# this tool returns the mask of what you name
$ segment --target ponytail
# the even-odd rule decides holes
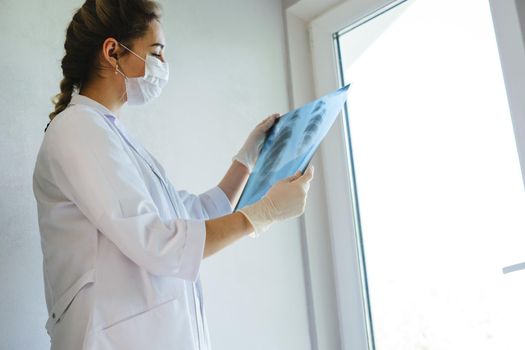
[[[64,110],[70,102],[74,88],[74,85],[71,79],[64,77],[60,84],[60,88],[61,92],[53,97],[52,101],[55,106],[55,110],[49,114],[49,119],[52,120],[56,115]]]

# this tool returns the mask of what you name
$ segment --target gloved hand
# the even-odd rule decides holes
[[[266,118],[257,125],[252,131],[249,135],[242,147],[238,152],[231,160],[237,160],[243,164],[248,168],[250,173],[252,172],[256,161],[262,148],[265,137],[268,130],[272,127],[274,123],[281,115],[278,113],[274,113]]]
[[[311,164],[302,175],[299,169],[294,175],[276,182],[260,200],[252,204],[238,210],[243,213],[254,228],[255,232],[251,233],[249,237],[256,237],[269,228],[273,222],[296,217],[300,215],[304,212],[307,195],[313,175],[314,168]]]

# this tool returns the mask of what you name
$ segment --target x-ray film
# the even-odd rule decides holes
[[[343,87],[305,105],[281,116],[267,133],[262,149],[237,205],[236,210],[260,200],[275,182],[295,174],[299,170],[304,172],[318,147],[330,129],[346,102],[350,84]]]

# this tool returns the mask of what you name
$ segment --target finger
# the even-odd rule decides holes
[[[295,181],[308,182],[313,178],[314,170],[314,166],[312,165],[310,165],[306,170],[301,177],[300,177]]]
[[[271,116],[267,119],[267,123],[272,124],[276,121],[277,117],[278,116]]]
[[[285,180],[290,181],[292,181],[300,177],[301,175],[301,173],[299,169],[296,173],[286,178]]]
[[[272,122],[274,121],[281,116],[279,113],[275,113],[271,115],[264,119],[263,122]]]
[[[271,115],[265,118],[260,122],[259,121],[258,126],[262,125],[266,123],[270,120],[272,119],[273,115]]]
[[[261,127],[265,132],[269,130],[274,124],[277,119],[277,115],[273,115],[268,117],[260,124]]]

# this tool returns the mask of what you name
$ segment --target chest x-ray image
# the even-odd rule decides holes
[[[250,176],[235,210],[255,202],[262,198],[274,183],[293,174],[299,169],[304,172],[318,147],[330,129],[342,109],[348,97],[348,91],[351,83],[305,105],[281,116],[268,132],[262,148],[252,173]]]

